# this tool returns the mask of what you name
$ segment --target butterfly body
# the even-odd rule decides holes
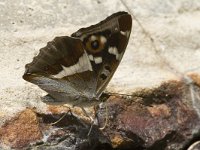
[[[57,37],[52,42],[48,42],[47,46],[41,49],[39,54],[35,57],[32,62],[26,65],[26,70],[23,77],[26,80],[37,85],[48,93],[47,98],[44,102],[52,104],[69,104],[82,107],[91,106],[100,103],[100,97],[102,93],[112,77],[120,62],[125,51],[129,38],[131,30],[131,22],[132,24],[131,16],[125,12],[119,12],[114,14],[97,24],[87,28],[83,28],[72,34],[71,37],[67,36]]]

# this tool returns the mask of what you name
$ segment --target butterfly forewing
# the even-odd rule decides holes
[[[119,12],[117,13],[112,15],[106,19],[99,23],[95,25],[93,25],[87,28],[83,28],[72,34],[72,38],[73,37],[79,38],[83,42],[84,48],[87,52],[92,65],[93,69],[97,74],[97,82],[96,93],[97,97],[101,95],[101,94],[112,77],[120,62],[127,46],[131,30],[132,25],[132,21],[131,17],[128,13],[124,12]]]

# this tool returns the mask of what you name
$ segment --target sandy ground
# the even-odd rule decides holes
[[[17,112],[22,110],[27,107],[35,107],[40,111],[45,111],[46,105],[40,101],[40,96],[46,94],[36,86],[26,82],[22,78],[25,64],[29,63],[38,52],[40,48],[45,46],[47,42],[58,36],[65,35],[69,35],[80,28],[89,26],[100,21],[115,12],[123,10],[128,11],[121,1],[109,0],[111,1],[101,0],[62,0],[58,1],[54,0],[50,1],[46,0],[42,1],[38,0],[25,1],[21,0],[10,0],[6,1],[0,1],[0,93],[0,124]],[[129,44],[125,55],[122,62],[109,85],[107,91],[129,94],[141,88],[152,88],[160,85],[160,83],[170,80],[180,80],[187,77],[187,73],[191,72],[200,75],[200,0],[184,0],[180,1],[164,0],[131,0],[123,1],[128,7],[133,16],[133,26]]]

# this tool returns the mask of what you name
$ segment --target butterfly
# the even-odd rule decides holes
[[[81,28],[70,36],[65,36],[57,37],[52,41],[48,42],[44,48],[41,48],[39,54],[33,58],[33,61],[25,66],[25,72],[22,79],[35,84],[48,93],[43,100],[46,104],[57,104],[55,105],[69,104],[73,106],[86,107],[95,105],[100,103],[101,99],[100,97],[111,79],[117,68],[123,56],[129,40],[132,26],[132,17],[126,12],[118,12],[113,14],[97,24],[86,28]]]

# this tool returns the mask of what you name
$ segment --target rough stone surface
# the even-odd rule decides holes
[[[119,147],[127,149],[135,148],[136,149],[154,149],[163,150],[186,149],[189,142],[193,140],[196,135],[199,139],[200,125],[199,127],[200,121],[197,114],[192,105],[186,101],[191,97],[185,92],[189,89],[184,83],[172,81],[173,82],[166,83],[155,89],[147,91],[141,91],[137,93],[131,98],[125,99],[117,97],[110,97],[107,103],[107,105],[109,112],[109,123],[107,127],[104,132],[108,134],[112,141],[113,147]],[[104,111],[104,115],[100,115],[100,118],[105,118],[105,109]]]
[[[16,148],[18,149],[23,148],[27,146],[32,142],[34,142],[38,140],[41,140],[43,136],[39,128],[39,124],[38,119],[36,115],[32,110],[28,109],[26,109],[17,116],[3,125],[0,129],[0,143],[5,146],[0,147],[1,148],[6,148],[4,147],[9,146],[12,148]]]
[[[154,149],[162,145],[167,149],[187,149],[192,144],[200,139],[199,132],[200,104],[200,47],[199,43],[200,35],[200,0],[184,0],[180,1],[164,0],[152,0],[146,1],[134,0],[130,1],[126,0],[120,1],[111,0],[107,1],[103,0],[62,0],[58,1],[38,0],[25,1],[21,0],[10,0],[6,1],[0,1],[0,111],[1,141],[8,146],[15,147],[25,146],[35,138],[28,136],[29,132],[23,134],[17,139],[15,130],[17,126],[14,118],[22,117],[18,113],[24,114],[26,108],[30,108],[37,112],[37,118],[32,111],[24,118],[27,124],[32,123],[37,129],[36,120],[39,119],[43,120],[39,123],[43,137],[40,149],[45,149],[44,143],[59,143],[57,136],[66,135],[60,144],[57,145],[57,149],[65,148],[74,146],[74,140],[77,146],[91,148],[90,143],[84,136],[80,137],[78,129],[86,134],[86,130],[88,131],[89,125],[87,117],[83,117],[81,123],[77,121],[65,124],[66,130],[60,129],[60,126],[49,127],[49,123],[55,122],[69,109],[62,107],[58,107],[48,106],[40,101],[40,97],[47,94],[36,86],[26,82],[22,78],[24,71],[24,65],[30,62],[37,53],[40,48],[45,46],[47,42],[52,40],[55,36],[69,35],[81,27],[85,27],[98,22],[113,13],[121,10],[130,11],[133,18],[133,26],[129,44],[123,59],[118,69],[106,90],[111,93],[126,94],[132,95],[132,97],[122,96],[111,96],[108,101],[109,115],[110,125],[102,133],[95,125],[94,129],[96,133],[93,143],[96,147],[103,148],[111,146],[117,148],[127,148],[137,147],[142,149],[146,147]],[[100,126],[104,126],[104,119],[105,109],[100,107],[97,111],[100,122]],[[83,116],[79,109],[73,110],[74,118]],[[75,122],[75,128],[68,128]],[[65,121],[71,118],[68,114]],[[43,131],[48,133],[47,138]],[[48,149],[56,147],[47,146]],[[53,132],[55,128],[59,131]],[[45,123],[44,118],[48,118]],[[39,133],[38,129],[35,134]],[[29,121],[33,118],[33,122]],[[14,131],[12,135],[10,131]],[[95,138],[99,136],[103,138]]]
[[[188,99],[192,96],[187,92],[190,87],[183,82],[171,81],[162,84],[160,87],[150,90],[144,89],[134,93],[134,95],[128,97],[126,96],[113,95],[109,97],[106,103],[96,108],[98,125],[94,125],[88,137],[87,135],[91,126],[91,122],[83,118],[81,113],[76,109],[71,109],[61,106],[49,106],[48,113],[34,112],[29,109],[21,113],[16,117],[2,126],[0,130],[0,140],[2,145],[6,145],[14,148],[29,147],[29,149],[76,149],[80,150],[89,149],[120,149],[133,150],[131,149],[164,150],[185,149],[188,147],[195,147],[192,142],[200,138],[200,120],[197,113],[193,107],[193,103],[188,103]],[[107,126],[103,131],[98,128],[104,126],[106,118],[108,118]]]

